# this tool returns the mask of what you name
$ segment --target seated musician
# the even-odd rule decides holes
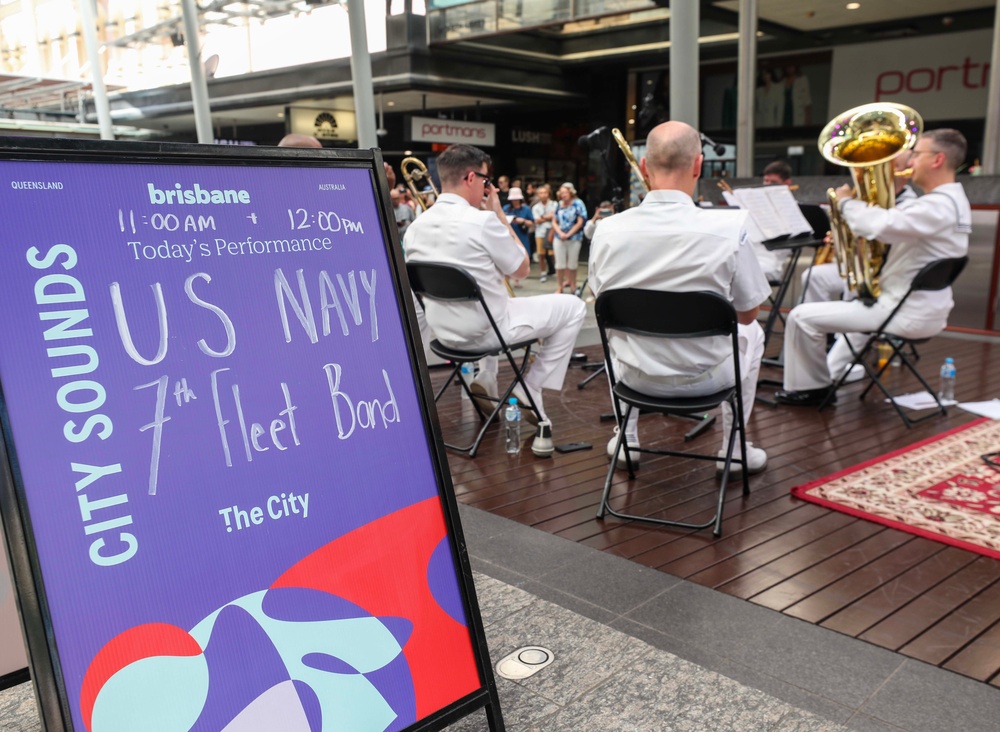
[[[503,213],[497,193],[488,176],[489,156],[477,147],[457,143],[448,148],[436,159],[442,191],[435,205],[410,225],[403,240],[408,261],[444,263],[461,267],[476,280],[504,338],[510,343],[538,338],[542,343],[524,380],[542,417],[532,450],[538,455],[552,453],[551,425],[546,417],[541,389],[561,389],[575,341],[585,318],[585,305],[577,298],[550,295],[510,298],[504,284],[504,275],[523,280],[530,270],[530,260]],[[426,301],[426,318],[442,344],[459,350],[498,347],[488,320],[478,304]],[[472,388],[495,398],[498,394],[496,358],[483,361]],[[525,406],[528,402],[518,386],[514,393]],[[526,409],[525,419],[533,415]]]
[[[922,197],[905,200],[894,208],[871,207],[854,197],[850,184],[836,190],[843,219],[855,235],[892,242],[892,250],[879,276],[881,296],[870,308],[860,300],[806,303],[793,308],[786,323],[784,389],[775,395],[779,402],[792,405],[819,405],[831,386],[853,359],[845,337],[859,348],[865,343],[864,333],[878,328],[906,293],[915,275],[924,266],[939,259],[965,256],[971,225],[971,207],[961,184],[955,181],[956,170],[964,161],[968,143],[957,130],[941,129],[924,132],[909,155],[914,184],[926,192]],[[931,337],[943,329],[954,304],[950,287],[943,290],[914,293],[894,318],[892,332],[907,338]],[[844,333],[826,355],[825,348],[827,333]]]
[[[770,283],[775,286],[780,282],[790,253],[788,249],[769,250],[760,242],[752,242],[753,250],[762,270]],[[764,169],[762,176],[762,185],[781,185],[790,186],[792,182],[792,173],[790,165],[783,160],[775,160],[768,164]]]
[[[738,210],[724,211],[698,208],[692,199],[703,165],[699,132],[683,122],[670,121],[655,127],[648,136],[646,154],[639,166],[650,183],[650,191],[639,206],[604,219],[595,233],[590,256],[590,284],[596,295],[611,289],[634,288],[668,291],[713,291],[731,300],[739,318],[740,375],[734,374],[730,339],[723,337],[693,341],[654,339],[618,334],[609,335],[614,374],[621,382],[641,392],[658,396],[707,395],[732,386],[736,378],[741,379],[745,417],[748,421],[753,404],[765,335],[756,320],[759,304],[767,299],[770,288],[759,267],[743,227],[746,213]],[[766,451],[747,443],[749,473],[764,471],[767,463]],[[627,444],[638,447],[638,410],[633,411],[625,428]],[[733,416],[729,404],[724,404],[722,446],[727,447]],[[607,451],[613,455],[616,438],[612,438]]]
[[[835,260],[828,261],[809,267],[801,274],[802,292],[801,303],[822,302],[840,299],[849,300],[856,296],[847,286],[845,279],[840,276],[839,268]],[[895,201],[897,205],[918,196],[909,183],[910,177],[897,175],[895,179]],[[907,168],[910,162],[909,153],[902,153],[893,160],[895,170],[900,173]],[[832,239],[827,236],[827,246],[832,248]],[[833,257],[832,249],[829,254],[829,258]]]

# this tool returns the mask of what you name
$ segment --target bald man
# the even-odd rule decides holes
[[[639,206],[604,219],[596,231],[590,253],[590,284],[596,295],[611,289],[632,288],[667,291],[712,291],[731,301],[738,315],[741,375],[734,374],[730,340],[726,337],[692,340],[667,340],[612,333],[608,336],[614,372],[619,381],[641,392],[656,396],[699,396],[718,392],[741,380],[745,420],[750,418],[764,344],[763,332],[756,320],[759,306],[771,291],[753,252],[743,224],[747,212],[697,208],[693,198],[703,163],[699,132],[685,123],[670,121],[657,126],[648,137],[646,154],[639,166],[650,183],[650,191]],[[746,461],[750,474],[766,469],[767,453],[748,442]],[[638,446],[638,410],[633,410],[624,431],[629,446]],[[722,447],[718,456],[725,455],[733,420],[732,409],[724,403]],[[608,447],[609,457],[613,457],[618,428]],[[733,464],[731,470],[739,474],[743,466]],[[620,453],[617,465],[624,467],[624,456]],[[738,443],[734,457],[740,457]]]
[[[285,136],[278,142],[278,147],[323,148],[322,143],[316,138],[312,136],[296,133],[292,133]]]

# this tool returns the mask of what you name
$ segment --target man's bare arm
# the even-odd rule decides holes
[[[759,306],[747,311],[737,311],[737,319],[739,324],[748,325],[755,321],[759,312]]]

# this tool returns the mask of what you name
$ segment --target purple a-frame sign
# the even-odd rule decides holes
[[[492,730],[503,726],[425,369],[414,343],[414,317],[377,151],[317,151],[54,141],[6,141],[0,145],[0,377],[4,442],[0,503],[43,721],[48,730],[110,731],[433,730],[485,705]]]

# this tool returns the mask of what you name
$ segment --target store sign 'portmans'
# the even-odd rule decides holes
[[[413,116],[411,120],[411,141],[418,142],[454,144],[463,143],[488,147],[496,146],[495,124],[491,123],[461,121]]]

